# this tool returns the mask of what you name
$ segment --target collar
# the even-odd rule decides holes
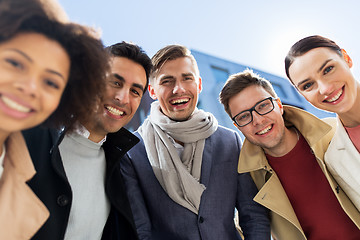
[[[308,143],[311,148],[316,144],[327,134],[332,130],[332,127],[312,114],[298,108],[290,106],[284,105],[284,115],[283,115],[286,127],[295,126],[304,137]],[[239,173],[249,172],[270,167],[264,153],[262,148],[249,142],[246,138],[245,140],[240,153],[238,169]]]
[[[118,132],[112,133],[108,133],[106,137],[106,140],[103,145],[107,148],[111,147],[116,147],[121,146],[121,148],[126,150],[126,152],[132,148],[134,146],[140,141],[136,136],[129,131],[123,127]],[[58,146],[62,141],[66,133],[66,129],[63,128],[59,130],[54,129],[50,129],[50,133],[53,143],[55,143],[52,148],[51,151],[52,153],[53,148]]]
[[[88,139],[89,139],[90,133],[83,125],[79,124],[79,125],[75,130],[75,132],[84,137]],[[98,144],[101,146],[106,140],[106,135],[102,140],[97,143]]]
[[[107,134],[107,138],[106,142],[103,145],[104,149],[115,148],[122,151],[122,152],[126,152],[132,148],[134,146],[140,141],[136,136],[129,131],[123,127],[118,132],[112,133]]]
[[[355,149],[355,151],[357,151],[348,134],[340,119],[337,114],[336,119],[334,125],[336,128],[334,137],[332,140],[331,145],[335,147],[337,149],[346,149],[351,147],[351,149]],[[327,122],[330,120],[326,119]]]
[[[17,132],[10,134],[6,141],[6,150],[7,152],[5,157],[4,168],[9,164],[20,174],[22,175],[25,180],[29,180],[34,176],[36,172],[29,153],[24,139],[21,132]]]

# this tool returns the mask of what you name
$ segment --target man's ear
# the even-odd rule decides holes
[[[276,100],[277,104],[279,107],[282,114],[283,114],[283,106],[281,102],[280,98],[277,98]]]
[[[154,88],[150,85],[152,84],[149,84],[148,87],[149,94],[152,99],[155,100],[157,99]]]
[[[352,59],[350,57],[344,49],[341,49],[341,52],[346,63],[347,63],[349,67],[350,69],[353,65]]]
[[[198,82],[199,80],[198,87],[198,92],[199,94],[202,90],[202,79],[199,75],[199,79]]]

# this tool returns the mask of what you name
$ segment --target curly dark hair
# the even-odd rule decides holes
[[[33,14],[28,13],[29,9],[26,8],[27,4],[22,5],[11,15],[11,8],[7,11],[1,8],[2,4],[9,1],[4,0],[0,0],[0,44],[12,38],[19,33],[28,32],[32,32],[42,34],[48,38],[57,42],[63,47],[68,54],[71,62],[69,78],[58,107],[49,118],[45,121],[45,125],[58,128],[65,127],[70,131],[74,129],[77,123],[88,121],[97,105],[98,101],[105,90],[105,82],[106,74],[109,70],[109,57],[105,49],[101,40],[95,36],[95,31],[90,28],[74,23],[67,23],[58,21],[55,16],[50,18],[48,13],[39,6],[40,2],[36,0],[15,0],[17,1],[36,4],[30,8],[34,9]],[[15,16],[20,17],[15,21],[11,21]],[[23,10],[24,15],[20,14]],[[7,24],[2,23],[7,22]]]

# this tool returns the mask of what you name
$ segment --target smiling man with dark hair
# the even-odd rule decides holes
[[[140,140],[123,127],[130,121],[138,108],[142,97],[145,92],[152,66],[150,58],[136,45],[124,42],[107,47],[110,56],[110,65],[111,71],[106,80],[106,90],[98,106],[95,107],[92,118],[86,122],[80,122],[78,127],[72,132],[36,128],[23,132],[37,172],[34,178],[29,182],[30,186],[50,211],[50,217],[44,225],[35,236],[34,239],[121,239],[134,240],[138,239],[128,199],[120,172],[119,163],[121,157]]]

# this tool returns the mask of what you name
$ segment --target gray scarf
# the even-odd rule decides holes
[[[151,104],[150,114],[138,130],[144,142],[148,158],[158,181],[169,197],[179,204],[197,214],[198,212],[202,193],[205,189],[204,185],[199,183],[201,172],[202,156],[205,144],[205,139],[212,135],[217,129],[218,123],[215,117],[210,113],[205,112],[196,108],[188,120],[181,122],[177,122],[170,119],[161,112],[158,100]],[[174,145],[169,136],[179,141],[184,143],[184,149],[181,160]]]

